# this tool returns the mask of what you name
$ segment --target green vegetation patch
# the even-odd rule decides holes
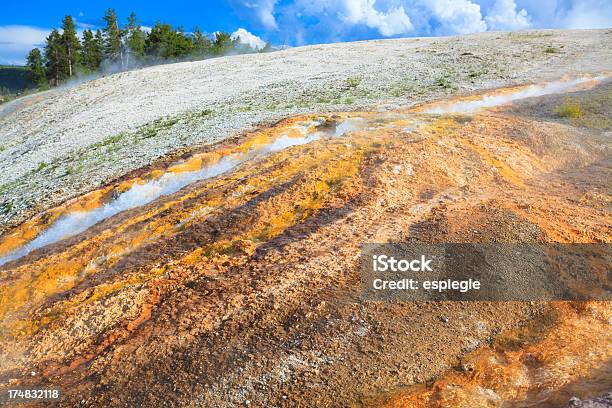
[[[561,52],[561,50],[560,49],[553,46],[548,46],[544,48],[544,53],[551,54],[557,54]]]
[[[410,95],[416,93],[415,85],[411,82],[407,80],[398,82],[392,86],[389,90],[389,94],[395,97]]]
[[[14,207],[13,203],[12,201],[8,201],[2,204],[2,212],[5,214],[10,214]]]
[[[351,76],[346,79],[346,84],[348,88],[354,88],[358,87],[361,83],[362,82],[362,78],[357,76]]]
[[[612,84],[609,83],[589,91],[577,93],[571,96],[567,96],[559,103],[554,107],[554,113],[557,117],[565,119],[575,126],[580,126],[592,129],[601,130],[612,130]]]
[[[448,77],[444,76],[440,76],[435,79],[435,84],[439,87],[445,89],[454,89],[454,85],[453,85]]]
[[[557,115],[564,118],[571,119],[575,119],[579,118],[583,116],[583,111],[580,103],[574,98],[567,96],[561,104],[557,106],[556,111]]]

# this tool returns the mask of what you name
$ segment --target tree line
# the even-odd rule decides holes
[[[130,14],[125,25],[121,28],[114,9],[107,9],[103,19],[106,26],[94,32],[89,29],[83,30],[82,41],[77,34],[73,18],[68,14],[62,21],[61,34],[59,29],[52,30],[46,40],[43,52],[37,48],[32,49],[26,59],[34,82],[40,87],[55,86],[77,75],[86,75],[107,71],[124,70],[171,61],[188,60],[197,60],[234,53],[264,52],[270,50],[269,44],[261,50],[257,50],[232,38],[230,34],[223,32],[216,32],[212,37],[206,36],[197,26],[192,33],[186,33],[182,27],[176,29],[169,24],[157,22],[149,32],[145,32],[138,23],[134,11]]]

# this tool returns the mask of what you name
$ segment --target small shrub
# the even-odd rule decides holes
[[[104,139],[91,145],[91,148],[96,149],[101,148],[118,143],[119,143],[126,134],[124,133],[119,133],[119,134],[107,137]]]
[[[414,90],[411,84],[407,82],[400,82],[396,84],[389,90],[390,95],[395,96],[393,97],[398,97],[411,93],[413,93]]]
[[[484,74],[483,73],[482,71],[474,70],[470,70],[469,74],[468,72],[468,77],[472,79],[474,79],[479,77]]]
[[[210,109],[203,109],[203,110],[199,112],[198,116],[203,117],[207,117],[212,115],[213,113],[214,112]],[[251,110],[251,105],[248,105],[248,109]]]
[[[347,86],[350,88],[355,88],[361,84],[362,80],[360,77],[348,77],[346,81]]]
[[[40,171],[47,167],[49,165],[45,162],[41,162],[38,167],[37,170],[38,171]]]
[[[13,203],[10,201],[9,201],[4,204],[3,209],[4,214],[9,214],[13,209]]]
[[[575,119],[581,117],[583,114],[582,108],[579,102],[574,99],[570,97],[566,97],[561,105],[557,106],[556,113],[561,117],[571,119]]]
[[[553,54],[558,53],[561,51],[555,47],[551,46],[547,46],[544,50],[544,53]]]
[[[448,78],[444,77],[438,77],[435,81],[436,85],[440,87],[445,89],[449,89],[453,87],[451,83]]]

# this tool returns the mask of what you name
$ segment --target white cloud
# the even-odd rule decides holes
[[[232,39],[237,39],[240,43],[248,45],[252,48],[256,49],[260,49],[265,48],[266,42],[259,37],[251,33],[244,28],[240,28],[230,35]]]
[[[516,30],[530,27],[539,28],[602,28],[612,26],[612,0],[606,0],[378,0],[249,0],[229,0],[236,8],[237,14],[241,14],[268,31],[274,31],[277,38],[297,44],[340,41],[411,34],[418,35],[442,35],[465,34],[490,30]]]
[[[485,18],[488,28],[492,30],[512,30],[523,29],[529,27],[531,23],[530,18],[526,10],[522,9],[517,12],[516,8],[516,4],[514,0],[497,0]]]
[[[563,21],[563,26],[566,28],[583,29],[606,28],[612,27],[612,3],[608,0],[585,0],[575,2],[567,12]]]
[[[344,10],[338,13],[344,22],[353,25],[358,25],[362,24],[370,28],[376,29],[381,35],[386,37],[408,33],[414,28],[402,5],[395,8],[387,10],[387,12],[380,11],[375,8],[376,0],[344,0],[342,5]]]
[[[0,43],[8,43],[24,45],[39,45],[43,43],[50,32],[50,30],[31,26],[14,25],[0,26]]]
[[[238,12],[240,14],[246,15],[250,17],[254,16],[257,22],[266,29],[271,30],[277,30],[278,28],[276,20],[274,16],[274,10],[277,0],[230,0],[230,2]]]
[[[0,63],[5,64],[25,64],[25,60],[28,52],[34,48],[43,46],[46,38],[51,30],[31,26],[13,25],[0,26]]]
[[[94,25],[94,24],[82,22],[77,19],[78,18],[73,18],[73,19],[75,26],[76,27],[84,30],[87,29],[94,30],[98,28],[98,26]]]
[[[465,34],[486,31],[487,27],[482,17],[480,10],[480,6],[469,0],[424,0],[423,4],[425,8],[429,9],[433,16],[439,23],[439,27],[435,30],[437,34]]]
[[[314,35],[326,41],[340,41],[344,39],[346,34],[355,29],[365,28],[376,31],[381,37],[388,37],[410,33],[414,27],[402,1],[398,0],[295,0],[295,2],[279,7],[277,14],[288,37],[296,39],[304,38],[304,41],[297,41],[297,43],[308,42],[308,37]]]
[[[273,12],[276,1],[274,0],[260,0],[257,10],[257,15],[258,15],[263,26],[269,29],[278,29],[277,24]]]

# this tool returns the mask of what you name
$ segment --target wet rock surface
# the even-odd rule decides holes
[[[311,46],[267,54],[242,55],[197,62],[165,65],[116,74],[80,84],[22,98],[0,107],[0,170],[0,233],[26,220],[34,214],[104,185],[130,172],[170,155],[178,155],[196,145],[207,145],[290,115],[326,111],[389,108],[414,104],[459,93],[467,94],[483,89],[555,79],[563,75],[612,70],[610,48],[600,46],[611,41],[611,30],[546,30],[515,33],[485,33],[459,37],[406,39]],[[556,53],[545,52],[552,46]]]
[[[175,193],[108,218],[76,236],[38,250],[2,267],[0,278],[0,380],[3,386],[43,386],[63,388],[62,406],[368,406],[400,403],[415,394],[406,387],[427,384],[458,367],[467,378],[492,362],[497,365],[486,373],[509,373],[508,377],[474,376],[490,380],[485,398],[492,404],[523,403],[527,397],[546,395],[565,405],[570,401],[559,390],[583,377],[609,388],[604,362],[610,360],[609,333],[610,305],[604,303],[482,302],[371,302],[360,299],[359,250],[363,242],[409,241],[424,242],[609,242],[610,159],[607,141],[591,128],[531,119],[502,110],[463,116],[435,116],[414,126],[395,116],[384,126],[355,130],[342,137],[326,137],[245,163],[226,174],[192,184]],[[322,116],[287,119],[274,127],[203,149],[202,161],[284,134],[297,122]],[[158,173],[163,165],[143,169],[87,198],[71,204],[83,209]],[[535,373],[561,381],[514,381],[514,358]],[[466,401],[481,401],[477,386],[451,395]],[[337,114],[326,119],[334,122],[349,114]]]

